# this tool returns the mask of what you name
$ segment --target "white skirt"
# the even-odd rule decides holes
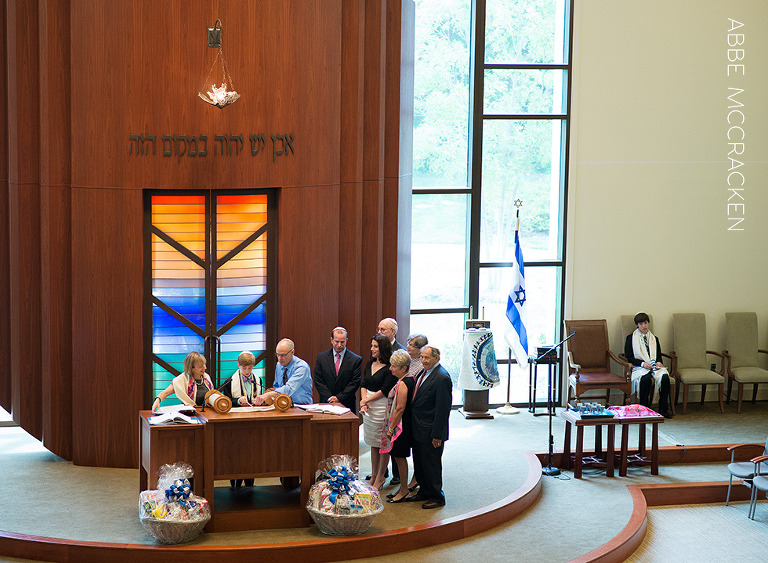
[[[363,414],[364,440],[368,446],[377,448],[381,447],[382,435],[383,429],[387,419],[387,407],[388,401],[387,397],[383,397],[372,402],[368,403],[368,412]]]

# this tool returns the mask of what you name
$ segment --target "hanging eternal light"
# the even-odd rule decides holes
[[[217,49],[216,56],[210,69],[198,92],[198,96],[204,101],[221,109],[236,101],[240,96],[234,89],[222,48],[222,33],[221,22],[217,19],[213,27],[207,29],[207,39],[209,47]]]

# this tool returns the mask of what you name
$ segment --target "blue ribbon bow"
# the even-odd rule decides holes
[[[335,468],[328,469],[329,481],[329,486],[332,492],[329,498],[330,502],[334,504],[339,493],[343,493],[348,494],[350,490],[350,484],[352,473],[346,466],[341,466],[338,470]]]
[[[165,492],[166,496],[169,501],[178,501],[182,506],[186,506],[186,499],[188,499],[191,493],[191,487],[188,479],[177,479]]]

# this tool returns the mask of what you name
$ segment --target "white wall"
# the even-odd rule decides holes
[[[709,348],[723,350],[725,311],[754,311],[758,314],[761,347],[768,347],[768,120],[768,2],[761,0],[646,0],[639,2],[612,0],[576,0],[574,39],[565,318],[606,318],[614,351],[624,346],[619,316],[643,310],[654,315],[654,329],[665,351],[672,350],[672,313],[701,311],[707,315]],[[735,157],[743,162],[745,210],[731,209],[732,216],[743,215],[742,231],[729,231],[728,208],[728,126],[729,86],[745,89],[737,98],[744,104],[745,153]],[[745,25],[734,33],[745,34],[745,72],[727,75],[729,17]]]

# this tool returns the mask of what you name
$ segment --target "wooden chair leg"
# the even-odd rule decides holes
[[[688,384],[683,384],[683,395],[682,410],[682,414],[685,414],[687,409],[688,396],[689,386]]]
[[[720,383],[718,386],[719,405],[721,414],[724,414],[723,398],[724,390],[724,384]]]
[[[606,391],[606,406],[610,405],[610,389],[609,387]]]
[[[738,387],[737,392],[738,393],[737,412],[737,414],[740,414],[742,406],[743,393],[744,387],[744,383],[740,382],[737,383]]]
[[[677,380],[675,387],[675,393],[674,404],[677,404],[679,401],[679,396],[680,388],[682,384],[680,380]]]
[[[673,401],[671,387],[670,388],[670,390],[668,400],[668,407],[670,408],[671,412],[672,415],[675,416],[675,401]],[[670,380],[670,385],[674,382],[673,381],[671,377]],[[676,390],[678,386],[676,384]]]
[[[705,399],[707,385],[702,385],[701,394],[701,398],[700,405],[702,405],[703,406]]]
[[[754,383],[753,388],[752,403],[755,404],[758,391],[758,389],[759,383]]]
[[[731,391],[732,387],[732,378],[728,376],[728,382],[726,398],[726,404],[730,404]]]

